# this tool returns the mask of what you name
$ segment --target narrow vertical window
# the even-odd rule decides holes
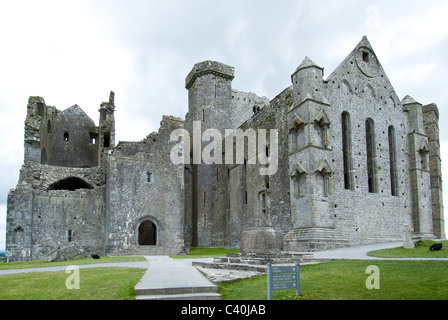
[[[330,175],[328,174],[323,174],[323,182],[324,184],[323,188],[324,192],[324,197],[329,197],[330,195]]]
[[[327,148],[330,146],[330,142],[328,138],[328,129],[329,129],[327,124],[324,124],[322,128],[322,142],[324,147]]]
[[[294,197],[298,198],[300,195],[300,193],[299,178],[297,175],[296,178],[295,176],[293,180],[294,188]]]
[[[68,132],[64,132],[64,141],[67,142],[69,141],[69,133]]]
[[[396,143],[395,136],[395,130],[393,126],[389,126],[388,130],[389,146],[389,151],[390,171],[391,193],[392,196],[398,196],[398,186],[397,165]]]
[[[366,145],[367,159],[368,181],[368,189],[370,193],[377,193],[377,179],[376,156],[376,151],[375,134],[374,123],[372,119],[367,119],[365,124],[366,130]]]
[[[110,132],[105,132],[104,135],[103,145],[105,148],[109,148],[110,146],[111,139],[110,134]]]
[[[245,158],[244,161],[242,169],[242,175],[243,193],[243,204],[247,204],[248,197],[247,194],[247,181],[246,177],[247,173],[247,161]]]
[[[152,183],[153,181],[153,175],[152,173],[148,171],[147,174],[147,183]]]
[[[351,126],[350,115],[346,112],[342,112],[342,132],[343,154],[344,178],[345,189],[354,190],[353,169],[352,147],[351,134]]]
[[[262,192],[260,195],[260,206],[261,216],[264,217],[266,213],[266,196],[265,192]]]
[[[18,245],[22,245],[24,242],[24,230],[20,227],[14,230],[14,243]]]
[[[298,147],[298,143],[297,138],[298,133],[297,130],[292,130],[291,133],[291,151],[297,151]]]
[[[67,234],[68,242],[72,242],[73,238],[73,234],[72,230],[67,230]]]
[[[98,138],[98,134],[96,133],[91,132],[89,133],[90,139],[90,143],[92,144],[96,144]]]
[[[419,158],[421,167],[421,170],[428,170],[428,150],[425,148],[419,150]]]
[[[305,196],[306,192],[306,174],[302,172],[303,173],[296,171],[296,175],[292,176],[293,188],[293,194],[295,198],[297,198]]]

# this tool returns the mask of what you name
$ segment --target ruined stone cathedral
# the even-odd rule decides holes
[[[24,161],[16,188],[11,190],[8,196],[6,262],[45,259],[62,248],[76,247],[83,255],[174,254],[186,252],[190,247],[239,247],[243,231],[260,224],[260,217],[269,217],[263,223],[282,234],[284,251],[312,251],[372,242],[403,240],[406,224],[413,228],[414,239],[445,238],[438,123],[439,115],[436,104],[422,105],[409,96],[399,99],[367,38],[363,37],[359,44],[328,77],[324,78],[324,69],[306,57],[291,76],[292,84],[271,100],[231,88],[235,69],[219,62],[207,61],[196,64],[187,76],[185,85],[188,92],[188,112],[184,119],[164,115],[158,132],[151,133],[140,142],[115,142],[114,93],[100,106],[98,126],[76,105],[62,111],[47,105],[41,97],[29,97],[25,122]],[[243,162],[202,164],[188,162],[175,165],[169,156],[177,142],[171,140],[171,132],[181,128],[192,134],[194,122],[200,122],[202,133],[207,129],[227,130],[278,129],[277,171],[271,175],[260,175],[260,163],[251,161],[246,149]],[[266,157],[271,157],[268,142],[265,146]],[[202,148],[209,143],[200,140]]]

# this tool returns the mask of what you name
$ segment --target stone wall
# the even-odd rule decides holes
[[[73,242],[84,248],[83,256],[95,253],[104,255],[105,221],[104,199],[105,193],[103,175],[99,167],[91,168],[73,168],[27,163],[22,166],[18,186],[10,192],[8,199],[7,222],[7,236],[8,240],[6,249],[9,262],[15,261],[47,259],[49,255],[68,243]]]
[[[411,201],[408,136],[409,131],[408,118],[393,88],[373,51],[367,41],[363,40],[338,68],[322,84],[322,88],[331,105],[329,112],[332,121],[329,134],[331,139],[332,153],[331,164],[334,169],[334,213],[337,218],[337,226],[351,244],[402,239],[404,235],[404,225],[411,222]],[[353,179],[353,189],[346,189],[344,183],[344,171],[342,141],[342,127],[341,118],[343,111],[350,115],[352,148],[351,153],[353,169],[350,173]],[[366,138],[366,119],[372,119],[374,124],[376,185],[373,191],[369,191]],[[398,184],[395,196],[392,196],[388,129],[390,125],[394,127],[396,144]]]
[[[170,158],[170,150],[173,144],[169,142],[171,131],[184,126],[181,119],[164,116],[159,132],[151,134],[141,142],[120,142],[108,159],[107,193],[106,200],[107,224],[106,252],[112,254],[131,254],[138,252],[149,254],[176,254],[184,251],[184,167],[172,164]],[[139,228],[144,221],[149,221],[155,225],[156,231],[156,238],[155,243],[139,245]]]
[[[264,227],[265,222],[259,220],[261,215],[268,216],[272,227],[276,230],[284,233],[291,228],[289,192],[289,166],[287,154],[288,140],[286,114],[288,106],[292,103],[292,91],[289,87],[271,101],[269,106],[265,106],[257,111],[253,116],[239,127],[243,132],[252,128],[258,136],[259,129],[267,129],[267,141],[270,142],[269,129],[278,129],[278,169],[275,175],[260,175],[260,163],[257,159],[253,165],[248,162],[242,165],[237,163],[229,166],[229,187],[228,191],[230,199],[229,238],[230,244],[235,247],[239,247],[242,232],[246,229],[256,226]],[[245,159],[248,160],[247,145],[246,141]],[[264,150],[257,150],[257,152],[267,152]]]

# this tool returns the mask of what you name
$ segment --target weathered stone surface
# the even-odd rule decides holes
[[[216,61],[206,61],[196,64],[186,78],[185,85],[188,91],[188,112],[183,119],[164,115],[159,129],[140,141],[115,143],[114,92],[100,105],[98,126],[76,105],[63,111],[47,105],[42,97],[29,97],[25,122],[24,161],[17,186],[8,195],[6,246],[6,260],[10,262],[46,258],[50,252],[45,248],[48,238],[55,243],[48,247],[80,246],[86,254],[161,254],[184,253],[191,247],[241,247],[245,251],[281,250],[279,234],[284,238],[284,251],[312,251],[356,244],[404,239],[404,225],[412,226],[414,239],[445,238],[438,110],[435,104],[423,106],[410,96],[400,100],[367,38],[363,37],[346,59],[326,78],[322,67],[307,57],[291,75],[292,84],[271,100],[232,88],[235,68]],[[175,166],[170,159],[171,148],[179,141],[170,141],[170,134],[177,129],[185,129],[190,137],[190,144],[198,143],[200,153],[212,143],[201,135],[211,128],[222,147],[212,151],[214,157],[222,154],[222,160],[209,164],[195,161],[195,150],[185,150],[189,162]],[[226,130],[239,129],[248,135],[253,133],[258,144],[262,128],[278,132],[278,154],[269,135],[265,144],[257,146],[257,158],[245,149],[243,159],[225,161],[236,142],[232,141],[226,151]],[[261,175],[259,171],[275,161],[279,165],[274,175]],[[262,164],[256,159],[264,153],[269,160],[268,164]],[[194,122],[200,124],[199,137],[194,137]],[[274,233],[261,229],[254,231],[253,227],[271,227]]]
[[[280,232],[268,227],[252,227],[254,228],[249,228],[243,231],[241,238],[241,242],[240,249],[241,253],[246,254],[256,253],[257,254],[273,254],[280,253],[283,248],[283,237]]]
[[[56,248],[53,252],[50,252],[47,258],[48,262],[61,261],[68,260],[76,258],[85,257],[86,257],[85,250],[78,244],[74,242],[72,242],[61,246],[61,247]]]

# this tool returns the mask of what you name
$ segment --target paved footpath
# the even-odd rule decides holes
[[[391,242],[377,243],[356,245],[354,246],[336,249],[314,252],[314,257],[317,258],[340,259],[351,259],[374,260],[431,260],[448,261],[448,258],[380,258],[367,256],[368,252],[376,250],[394,248],[403,246],[403,241],[398,242]]]
[[[140,281],[135,287],[136,300],[191,300],[208,300],[219,299],[220,295],[217,292],[217,287],[196,269],[192,264],[193,259],[175,259],[165,256],[147,256],[146,258],[149,262],[149,267]],[[212,259],[197,259],[195,261],[209,261]]]

